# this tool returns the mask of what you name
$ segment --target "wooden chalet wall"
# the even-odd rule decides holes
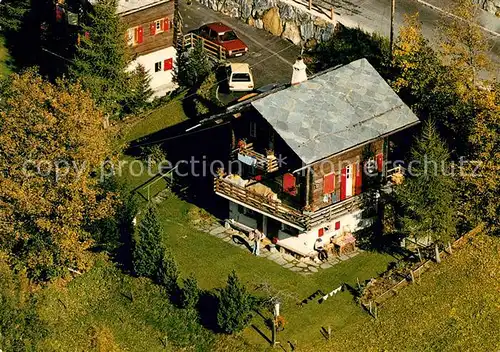
[[[143,55],[165,48],[169,47],[174,45],[174,19],[175,5],[173,0],[133,12],[122,16],[122,20],[127,29],[135,27],[142,27],[142,43],[135,44],[132,48],[133,54],[138,55]],[[169,28],[160,33],[153,34],[151,27],[154,26],[155,20],[167,19],[168,27]]]
[[[383,154],[384,141],[382,139],[372,143],[369,145],[360,147],[339,155],[329,158],[322,162],[318,162],[312,166],[311,179],[311,190],[310,205],[313,210],[316,210],[332,204],[332,197],[335,197],[336,202],[341,201],[341,169],[349,165],[353,165],[352,175],[354,178],[352,184],[352,195],[356,195],[356,168],[359,162],[360,166],[363,159],[364,153],[368,150],[373,154],[376,164],[376,155]],[[333,173],[335,174],[334,179],[334,193],[329,197],[327,202],[324,201],[324,176]]]

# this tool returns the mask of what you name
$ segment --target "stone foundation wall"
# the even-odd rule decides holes
[[[314,10],[310,11],[306,6],[306,3],[299,3],[292,0],[197,0],[202,4],[215,11],[220,12],[229,16],[241,19],[250,25],[258,28],[267,30],[274,35],[287,39],[297,45],[302,45],[307,44],[312,45],[318,42],[326,41],[330,39],[335,29],[336,22],[324,14]]]

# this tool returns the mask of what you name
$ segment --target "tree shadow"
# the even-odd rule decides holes
[[[204,290],[200,294],[199,300],[197,308],[199,313],[200,323],[206,328],[212,331],[216,332],[220,332],[217,321],[217,314],[219,302],[217,292],[208,291]]]

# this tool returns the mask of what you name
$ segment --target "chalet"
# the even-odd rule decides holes
[[[151,78],[150,85],[154,92],[154,96],[162,96],[173,90],[177,87],[173,79],[173,71],[176,58],[176,51],[174,43],[174,30],[175,0],[120,0],[118,6],[118,13],[126,27],[126,35],[127,41],[132,49],[134,59],[129,68],[131,71],[139,64],[144,66],[148,72]]]
[[[372,225],[375,213],[366,212],[368,194],[375,195],[372,199],[377,199],[373,184],[384,185],[389,174],[399,170],[387,170],[389,137],[418,123],[418,119],[365,58],[349,64],[323,72],[298,84],[294,84],[259,95],[232,116],[232,132],[233,158],[240,163],[232,163],[215,178],[215,193],[229,201],[229,224],[244,229],[259,229],[280,248],[300,256],[313,256],[316,239],[321,237],[324,243],[342,246],[355,241],[355,232]]]

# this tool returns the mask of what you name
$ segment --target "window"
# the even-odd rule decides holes
[[[371,174],[376,173],[377,170],[376,165],[374,158],[371,158],[366,161],[366,169],[367,173]]]
[[[154,21],[150,24],[150,34],[153,36],[169,30],[171,26],[171,24],[168,18],[161,18],[163,19],[158,19]]]
[[[138,27],[129,28],[127,31],[127,41],[128,45],[133,46],[140,44],[143,42],[143,36],[144,32],[142,26],[136,26]]]
[[[236,82],[249,82],[251,81],[250,76],[248,73],[233,73],[232,76],[231,81]]]
[[[233,31],[230,31],[220,34],[220,41],[223,42],[228,41],[237,40],[238,38],[234,32]]]
[[[256,212],[248,208],[244,207],[243,208],[243,214],[250,217],[256,217]]]
[[[256,138],[257,128],[256,122],[252,121],[250,121],[250,129],[249,133],[251,137]]]
[[[289,225],[281,223],[281,231],[291,235],[297,235],[297,229],[296,229]]]
[[[156,33],[162,32],[163,30],[163,25],[162,27],[163,21],[164,20],[157,20],[156,22],[155,20]]]
[[[155,72],[160,72],[162,69],[162,65],[161,60],[160,62],[156,62],[155,65]]]

